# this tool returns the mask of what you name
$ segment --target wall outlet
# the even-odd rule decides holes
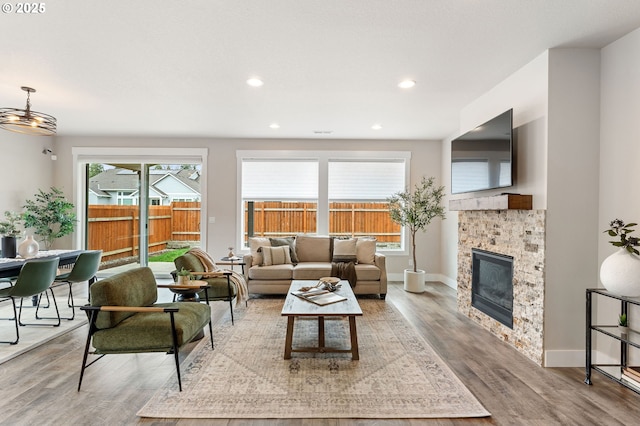
[[[214,224],[215,222],[215,217],[209,217],[209,221],[208,219],[209,224]]]
[[[410,258],[408,261],[408,265],[411,266],[413,266],[413,259]]]

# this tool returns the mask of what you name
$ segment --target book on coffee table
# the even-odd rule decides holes
[[[321,305],[326,305],[342,301],[347,300],[347,298],[338,294],[329,291],[324,289],[319,288],[315,288],[307,291],[293,291],[292,294],[303,299],[316,304]]]

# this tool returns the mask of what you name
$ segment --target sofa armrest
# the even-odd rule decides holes
[[[244,268],[243,267],[245,281],[248,282],[249,280],[249,270],[252,266],[253,255],[249,254],[245,254],[244,256],[243,254],[243,262],[245,263]]]
[[[384,254],[376,253],[374,257],[374,263],[380,270],[380,288],[381,294],[387,294],[387,281],[386,262],[386,258]]]

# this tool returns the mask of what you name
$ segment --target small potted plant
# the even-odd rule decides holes
[[[445,209],[442,204],[442,200],[445,194],[443,186],[436,186],[434,177],[427,178],[423,176],[420,182],[416,184],[413,192],[406,190],[395,194],[387,199],[389,206],[389,211],[392,221],[408,228],[409,232],[413,265],[413,269],[404,269],[404,287],[406,291],[419,293],[424,291],[426,271],[417,269],[416,242],[416,235],[418,231],[424,231],[434,218],[439,217],[445,220]]]
[[[621,333],[628,333],[628,323],[627,314],[623,313],[619,315],[618,320],[618,328],[620,329]]]
[[[9,258],[16,258],[17,242],[16,238],[21,234],[18,226],[21,221],[21,214],[11,211],[4,211],[5,220],[0,221],[0,235],[2,235],[1,249],[2,251],[2,257]]]
[[[181,285],[185,285],[188,284],[191,279],[192,275],[191,276],[191,271],[187,270],[183,267],[178,271],[176,272],[177,278],[177,284]]]

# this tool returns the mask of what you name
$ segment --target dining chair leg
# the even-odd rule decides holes
[[[56,317],[50,317],[47,319],[57,319],[57,322],[52,324],[50,323],[23,323],[21,320],[21,316],[23,303],[23,299],[21,297],[20,304],[18,314],[18,324],[21,326],[29,325],[34,326],[50,326],[57,327],[61,325],[61,320],[58,308],[56,299],[52,289],[50,288],[47,290],[50,291],[56,313]],[[41,293],[38,297],[38,302],[36,306],[38,306],[42,295]],[[36,320],[44,317],[38,317],[37,314],[38,308],[36,308]]]
[[[62,319],[73,320],[75,317],[75,307],[73,303],[72,285],[73,283],[66,281],[64,282],[60,281],[60,283],[66,283],[69,287],[69,291],[67,301],[68,307],[71,308],[71,312],[72,312],[70,317],[61,317]],[[43,306],[41,302],[42,297],[41,296],[38,298],[38,302],[35,315],[37,319],[56,319],[56,317],[51,317],[39,316],[39,309],[42,308],[46,309],[50,307],[49,295],[45,292],[45,296],[47,300],[47,305]],[[53,288],[59,286],[59,284],[56,286],[51,288],[53,295]]]
[[[19,339],[19,334],[18,319],[16,309],[15,300],[12,296],[11,299],[13,308],[14,316],[13,320],[15,324],[15,327],[16,339],[12,341],[0,341],[0,343],[8,343],[12,345],[14,345],[18,343]]]

